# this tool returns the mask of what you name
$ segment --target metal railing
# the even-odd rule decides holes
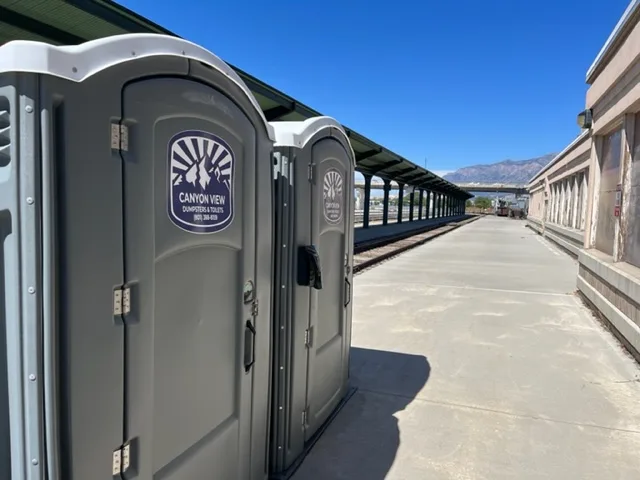
[[[369,213],[369,226],[377,225],[381,225],[383,220],[383,209],[371,209]],[[364,211],[360,209],[354,211],[355,221],[355,227],[360,227],[363,225],[364,215]],[[398,211],[397,207],[390,207],[388,215],[388,224],[397,223]],[[402,217],[403,221],[408,221],[410,216],[410,208],[404,207]],[[414,221],[418,219],[418,208],[414,206]],[[423,219],[426,213],[423,208]]]

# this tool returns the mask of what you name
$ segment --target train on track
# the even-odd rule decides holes
[[[495,212],[496,216],[500,216],[507,217],[509,214],[509,207],[506,201],[507,200],[498,199],[496,202]]]

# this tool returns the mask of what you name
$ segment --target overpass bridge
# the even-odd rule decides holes
[[[500,193],[512,193],[518,196],[527,193],[526,185],[520,184],[512,184],[494,183],[490,184],[486,183],[455,183],[459,188],[468,192],[481,193],[491,193],[495,192]]]

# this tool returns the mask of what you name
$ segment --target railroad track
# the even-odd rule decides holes
[[[374,266],[379,263],[396,256],[408,250],[424,244],[428,241],[474,221],[480,218],[480,216],[471,216],[470,218],[449,222],[443,225],[426,227],[418,231],[406,232],[388,237],[358,243],[354,245],[354,274],[358,274],[365,270]]]

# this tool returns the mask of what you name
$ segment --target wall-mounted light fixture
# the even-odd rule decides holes
[[[578,114],[577,118],[577,122],[581,129],[587,129],[591,128],[593,120],[593,113],[592,109],[586,109]]]

